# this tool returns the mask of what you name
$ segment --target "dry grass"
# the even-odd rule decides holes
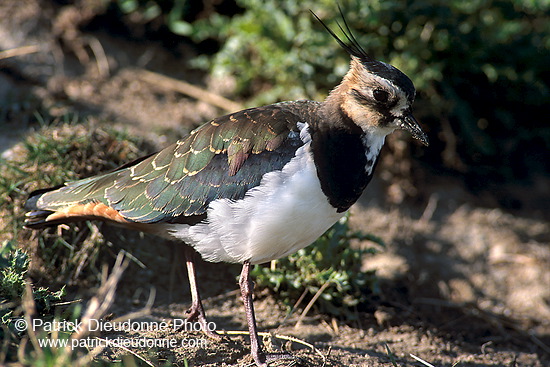
[[[99,225],[87,222],[73,226],[73,230],[67,230],[66,225],[37,232],[23,229],[24,210],[23,206],[28,194],[34,190],[58,185],[68,181],[111,170],[139,156],[141,143],[119,130],[108,130],[74,116],[65,117],[43,125],[39,131],[30,134],[5,155],[9,157],[0,160],[0,171],[4,172],[0,179],[0,217],[4,226],[0,229],[0,242],[12,241],[32,255],[30,269],[34,272],[44,269],[57,269],[54,275],[51,271],[42,273],[48,281],[65,281],[82,276],[83,271],[92,272],[98,281],[101,273],[98,248],[106,243],[99,230]]]

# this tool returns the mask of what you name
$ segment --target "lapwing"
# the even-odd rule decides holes
[[[239,283],[251,340],[251,354],[258,366],[264,366],[278,356],[264,353],[258,338],[252,298],[253,285],[249,274],[251,265],[263,263],[289,255],[309,245],[340,219],[359,198],[370,181],[386,136],[397,129],[407,130],[424,144],[428,144],[427,137],[413,117],[411,107],[415,98],[415,86],[405,74],[393,66],[370,57],[356,40],[344,18],[344,27],[338,25],[346,39],[341,39],[314,14],[336,41],[351,57],[349,71],[323,102],[307,100],[284,102],[244,110],[213,119],[193,131],[189,135],[155,154],[144,157],[108,173],[33,192],[26,203],[26,227],[36,229],[80,220],[100,220],[184,242],[192,300],[189,319],[200,322],[204,332],[215,338],[220,336],[208,328],[196,281],[194,256],[197,252],[205,261],[243,264]]]

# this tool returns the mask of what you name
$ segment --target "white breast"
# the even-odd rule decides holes
[[[345,214],[337,213],[335,208],[331,206],[321,189],[310,149],[310,137],[307,131],[307,125],[303,124],[300,136],[305,144],[297,150],[296,155],[282,170],[268,173],[263,177],[260,185],[248,191],[243,200],[235,201],[220,199],[212,202],[207,212],[207,221],[193,226],[183,225],[170,225],[168,229],[171,236],[183,241],[195,248],[205,260],[213,262],[234,262],[241,263],[248,260],[253,264],[261,263],[284,257],[309,245]]]

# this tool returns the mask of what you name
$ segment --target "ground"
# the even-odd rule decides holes
[[[364,270],[375,269],[380,278],[381,294],[368,312],[361,312],[357,321],[347,323],[310,311],[299,327],[295,327],[301,310],[287,318],[288,309],[266,292],[257,291],[255,303],[260,330],[283,336],[293,336],[316,347],[319,353],[300,343],[273,336],[264,340],[291,350],[298,360],[281,362],[275,365],[326,366],[391,366],[393,359],[398,366],[420,365],[410,353],[437,366],[545,366],[550,364],[550,229],[547,209],[536,200],[540,188],[515,186],[513,190],[525,192],[523,211],[510,212],[498,207],[498,192],[474,195],[466,190],[459,175],[444,175],[417,164],[415,199],[387,200],[387,182],[378,176],[352,210],[352,227],[380,236],[388,246],[378,254],[364,257]],[[182,45],[176,54],[162,43],[128,40],[97,29],[69,36],[74,29],[65,23],[58,8],[40,8],[38,1],[7,1],[0,5],[0,12],[13,15],[0,20],[0,50],[38,44],[31,54],[0,60],[0,100],[22,105],[39,98],[53,113],[77,112],[101,124],[119,125],[161,147],[176,140],[194,126],[225,112],[207,101],[194,99],[143,79],[142,69],[147,69],[189,82],[219,94],[231,93],[231,80],[211,80],[201,73],[185,67],[181,59],[195,51]],[[121,281],[111,317],[122,316],[144,307],[151,288],[157,289],[150,315],[142,316],[143,320],[173,322],[184,317],[191,302],[178,246],[146,237],[144,270],[132,265]],[[179,366],[225,366],[251,365],[247,335],[229,335],[219,342],[207,339],[199,333],[169,330],[127,333],[123,337],[190,340],[183,348],[134,349],[157,366],[168,360]],[[246,330],[244,311],[237,290],[236,278],[240,269],[234,265],[200,263],[198,271],[207,314],[218,330]],[[5,152],[35,125],[22,108],[11,108],[0,131],[0,142]],[[113,360],[126,351],[112,347],[102,357]],[[77,57],[80,50],[89,58]],[[101,334],[105,339],[118,334]],[[72,12],[67,6],[64,17]],[[106,235],[115,230],[106,228]]]

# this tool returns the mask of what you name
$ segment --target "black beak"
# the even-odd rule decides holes
[[[403,117],[401,121],[401,128],[406,130],[410,132],[414,138],[419,140],[426,146],[430,145],[429,144],[427,136],[424,132],[419,125],[417,121],[412,114],[413,113],[409,113]]]

